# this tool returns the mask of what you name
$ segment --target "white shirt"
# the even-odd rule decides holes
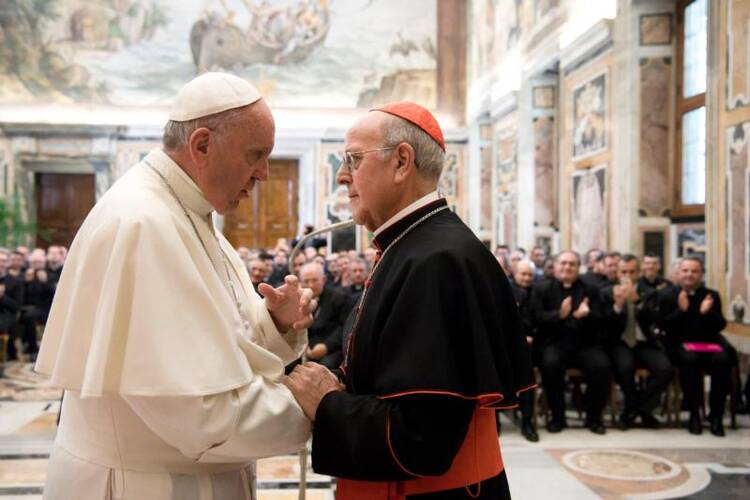
[[[373,234],[376,237],[386,229],[405,217],[417,210],[441,198],[440,194],[435,190],[412,203],[400,211],[390,218],[383,224],[375,230]]]

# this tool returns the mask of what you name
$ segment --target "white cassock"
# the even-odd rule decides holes
[[[279,334],[263,301],[254,291],[246,271],[230,244],[212,228],[211,206],[191,179],[162,150],[154,150],[113,185],[92,210],[72,244],[47,324],[35,369],[65,389],[61,421],[48,469],[44,498],[50,500],[230,500],[254,498],[254,459],[300,450],[309,438],[310,424],[290,392],[280,383],[285,365],[300,356],[307,343],[306,331]],[[165,177],[191,216],[211,258],[206,253],[181,207],[149,163]],[[222,260],[223,251],[241,303],[242,317],[238,312]]]

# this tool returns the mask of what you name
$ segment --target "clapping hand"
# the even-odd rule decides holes
[[[580,319],[585,317],[590,314],[590,309],[588,303],[589,302],[588,298],[584,298],[576,310],[573,314],[574,319]]]
[[[566,319],[571,312],[572,308],[572,297],[568,296],[562,301],[559,314],[561,319]]]
[[[678,306],[681,311],[685,312],[688,310],[689,306],[689,297],[687,291],[683,289],[684,290],[681,290],[678,296]]]
[[[617,309],[621,311],[624,307],[625,302],[627,293],[626,287],[622,285],[615,285],[613,288],[613,293],[614,305]]]
[[[317,308],[317,301],[313,298],[311,288],[300,288],[298,277],[289,275],[285,279],[285,283],[276,289],[265,283],[261,283],[258,288],[258,292],[265,298],[266,306],[276,326],[282,333],[290,329],[301,330],[310,326],[313,322],[312,312]]]
[[[709,294],[702,301],[700,305],[700,313],[703,315],[709,313],[712,308],[714,301],[713,297]]]
[[[626,286],[625,291],[626,299],[634,303],[638,302],[639,297],[636,284],[632,283]]]

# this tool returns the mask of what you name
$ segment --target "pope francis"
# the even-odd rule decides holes
[[[65,389],[60,426],[50,459],[44,499],[97,500],[229,500],[254,498],[254,459],[299,450],[309,437],[310,423],[282,381],[284,366],[300,356],[307,344],[306,331],[316,305],[310,290],[301,288],[293,276],[277,289],[261,284],[258,298],[236,252],[212,224],[211,212],[230,213],[258,182],[268,178],[268,159],[274,144],[274,122],[269,108],[253,86],[236,76],[207,72],[187,84],[177,95],[164,132],[164,147],[153,151],[118,180],[91,211],[74,240],[49,318],[35,369]]]

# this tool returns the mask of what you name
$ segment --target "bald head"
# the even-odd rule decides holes
[[[513,266],[513,279],[517,285],[523,288],[530,288],[533,284],[535,268],[534,264],[529,259],[523,259],[516,262]]]
[[[347,187],[353,220],[373,231],[399,211],[420,198],[436,190],[444,157],[439,145],[426,133],[406,120],[381,111],[371,111],[361,118],[347,132],[345,141],[346,163],[338,172],[336,181]]]
[[[314,297],[318,297],[322,294],[326,281],[326,279],[323,267],[318,262],[309,262],[301,267],[300,272],[300,281],[303,286],[311,289],[313,293]]]

